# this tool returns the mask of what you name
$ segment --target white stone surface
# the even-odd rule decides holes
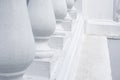
[[[95,35],[101,36],[102,34],[102,36],[113,37],[120,37],[120,22],[116,22],[112,20],[105,20],[96,19],[92,20],[87,20],[85,24],[86,26],[85,25],[86,29],[85,27],[86,31],[85,29],[86,34]]]
[[[112,20],[113,18],[113,0],[83,0],[82,3],[82,8],[84,16],[86,19],[103,19]]]
[[[85,40],[83,44],[82,52],[80,53],[81,55],[78,69],[77,73],[76,78],[75,80],[112,80],[111,77],[111,72],[110,68],[109,55],[107,43],[107,39],[105,37],[95,36],[87,36],[86,35]]]

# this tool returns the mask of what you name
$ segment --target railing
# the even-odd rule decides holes
[[[64,5],[62,4],[60,4],[61,0],[59,2],[55,0],[53,0],[54,4],[54,8],[56,16],[56,29],[54,33],[53,34],[49,39],[48,44],[50,50],[45,50],[46,48],[42,50],[41,51],[47,52],[46,53],[46,55],[42,56],[42,59],[38,54],[34,60],[34,61],[30,67],[28,68],[24,77],[24,78],[28,79],[32,79],[32,80],[36,79],[41,80],[69,80],[70,77],[71,79],[71,75],[74,75],[72,78],[74,78],[75,77],[75,72],[72,71],[76,71],[79,61],[79,55],[81,54],[76,54],[76,50],[77,50],[78,43],[82,43],[82,42],[84,38],[84,22],[82,16],[82,14],[78,13],[78,12],[73,6],[73,8],[68,10],[68,12],[59,13],[57,13],[61,11],[61,9],[60,5]],[[62,10],[65,11],[66,11],[67,6],[62,8],[66,10]],[[66,17],[64,18],[62,17],[66,15]],[[41,53],[39,50],[39,54],[41,54]],[[58,5],[55,4],[59,3]],[[64,0],[62,1],[64,2],[65,2]],[[39,43],[38,45],[40,45]],[[50,55],[52,56],[49,56]],[[76,56],[78,57],[75,57]]]
[[[0,61],[0,80],[22,80],[23,78],[29,80],[68,80],[67,78],[71,75],[72,71],[76,70],[76,66],[72,66],[74,61],[78,62],[79,58],[76,58],[75,55],[80,55],[76,53],[77,46],[79,42],[82,42],[83,38],[84,29],[83,26],[83,20],[81,15],[78,11],[74,6],[74,0],[21,0],[3,0],[1,1],[0,2],[1,5],[0,10],[0,34],[1,32],[0,47],[1,54]],[[35,53],[35,58],[34,56]]]
[[[119,13],[119,5],[120,1],[118,0],[105,0],[18,0],[1,0],[0,3],[0,36],[1,34],[0,43],[0,80],[22,80],[23,78],[29,80],[75,80],[75,77],[80,57],[80,54],[76,52],[78,48],[81,50],[83,39],[84,41],[84,35],[94,36],[104,36],[106,40],[107,38],[111,39],[115,39],[119,40],[120,36],[120,32]]]

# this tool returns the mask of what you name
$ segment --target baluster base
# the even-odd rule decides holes
[[[0,80],[23,80],[23,73],[10,73],[6,74],[1,74],[0,76]]]
[[[55,54],[49,57],[45,56],[42,58],[39,57],[39,54],[37,58],[35,58],[33,62],[29,68],[28,68],[24,77],[26,80],[51,80],[52,77],[56,77],[56,70],[59,64],[58,61],[59,57],[60,59],[60,54],[59,56],[58,51],[53,50],[55,51],[43,51],[49,54]]]

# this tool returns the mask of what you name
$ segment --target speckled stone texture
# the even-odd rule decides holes
[[[85,40],[83,44],[83,48],[81,53],[80,51],[81,57],[80,56],[79,66],[77,72],[76,79],[74,80],[112,80],[111,75],[110,63],[109,56],[107,41],[108,40],[104,37],[100,36],[87,36],[86,35]]]

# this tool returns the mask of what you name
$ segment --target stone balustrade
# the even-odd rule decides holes
[[[116,77],[114,70],[114,61],[119,64],[114,58],[113,54],[111,50],[112,50],[110,41],[113,40],[118,40],[117,42],[119,43],[120,36],[119,9],[119,5],[120,1],[118,0],[62,0],[9,0],[0,0],[0,31],[1,35],[0,42],[0,54],[1,52],[0,61],[0,80],[56,80],[76,80],[75,76],[77,75],[77,68],[80,63],[79,62],[81,54],[77,52],[79,46],[79,50],[83,49],[83,44],[84,39],[88,39],[83,37],[86,35],[93,36],[93,35],[98,37],[102,36],[106,39],[105,44],[101,45],[106,47],[107,43],[108,44],[110,48],[108,52],[108,48],[103,49],[107,51],[106,55],[110,51],[112,66],[111,70],[113,70],[114,78]],[[118,75],[117,78],[119,78]],[[109,79],[111,78],[110,76]]]

